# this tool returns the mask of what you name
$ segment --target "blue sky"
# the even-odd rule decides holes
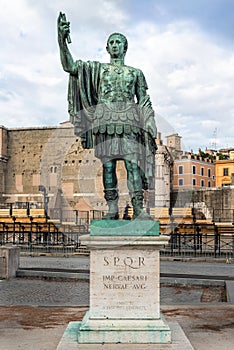
[[[146,77],[152,102],[155,110],[157,124],[164,137],[174,131],[183,137],[183,149],[197,151],[199,147],[203,149],[216,146],[217,148],[234,147],[233,137],[234,131],[234,100],[233,96],[234,82],[234,0],[149,0],[144,1],[130,0],[39,0],[0,0],[1,9],[0,16],[1,29],[0,34],[1,45],[0,58],[0,124],[10,128],[15,127],[47,126],[56,125],[68,119],[66,96],[68,77],[61,67],[56,35],[56,22],[59,11],[65,12],[71,24],[72,43],[70,49],[75,59],[108,61],[109,57],[105,51],[106,39],[111,32],[120,31],[128,37],[129,47],[126,57],[126,64],[142,69]]]

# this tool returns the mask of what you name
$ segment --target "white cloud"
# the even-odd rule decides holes
[[[152,16],[150,21],[143,17],[135,21],[126,10],[124,1],[90,0],[56,0],[48,2],[47,0],[1,0],[0,21],[4,29],[0,33],[2,49],[0,53],[0,92],[1,124],[10,127],[38,125],[53,125],[67,119],[67,83],[68,77],[61,67],[56,35],[56,22],[59,11],[64,11],[71,22],[71,33],[72,43],[70,47],[75,59],[108,61],[108,56],[105,50],[106,40],[110,33],[116,31],[124,32],[129,39],[129,50],[126,57],[126,64],[141,68],[145,74],[148,83],[150,96],[156,111],[167,123],[162,123],[165,135],[168,126],[168,134],[173,130],[182,136],[186,148],[197,149],[202,146],[208,146],[214,129],[218,130],[217,144],[221,147],[232,146],[234,129],[233,123],[234,109],[233,89],[234,85],[234,55],[231,50],[214,42],[209,34],[202,31],[195,22],[182,20],[161,25],[152,21],[154,6],[152,6]],[[160,6],[163,14],[163,5]]]
[[[141,62],[147,76],[148,83],[156,111],[169,121],[177,131],[183,136],[185,143],[194,143],[193,147],[199,148],[200,144],[209,147],[209,137],[213,131],[214,127],[218,126],[220,138],[218,146],[222,146],[226,142],[227,127],[233,131],[234,126],[229,124],[233,114],[234,102],[233,98],[234,76],[233,53],[227,49],[221,48],[211,41],[209,36],[200,31],[192,22],[180,23],[175,22],[160,32],[156,25],[144,23],[138,30],[135,42],[142,42],[142,45],[134,46],[131,59],[139,65],[137,61]],[[194,131],[197,127],[199,132],[193,140]]]

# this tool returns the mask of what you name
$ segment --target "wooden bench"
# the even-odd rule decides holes
[[[192,212],[192,208],[188,208],[187,207],[183,208],[173,208],[172,213],[173,216],[176,217],[191,217],[193,216]]]
[[[0,218],[9,217],[10,215],[10,209],[0,209]]]
[[[17,217],[25,217],[29,216],[27,214],[27,209],[13,209],[12,212],[12,216]]]
[[[169,217],[169,209],[164,207],[157,207],[155,208],[150,208],[150,215],[156,217],[154,218],[165,217]]]
[[[5,223],[9,222],[13,223],[14,222],[12,218],[13,217],[7,216],[3,217],[0,217],[0,222]]]
[[[199,226],[200,224],[203,225],[204,223],[204,225],[208,224],[209,225],[213,224],[213,223],[211,219],[197,219],[196,222]]]
[[[45,212],[45,210],[43,209],[30,209],[30,216],[34,218],[35,216],[35,218],[46,217]]]
[[[170,222],[169,209],[164,207],[157,207],[155,208],[150,208],[150,214],[155,220],[159,220],[161,225],[165,225],[170,224]]]
[[[155,218],[155,219],[160,221],[160,223],[165,225],[170,223],[171,222],[179,224],[180,223],[193,223],[193,221],[192,208],[173,208],[172,210],[172,214],[170,217],[169,212],[169,208],[162,207],[162,208],[157,207],[155,208],[151,208],[150,211],[150,215]]]
[[[172,217],[174,222],[179,224],[180,223],[193,224],[193,217],[192,208],[187,208],[187,207],[185,208],[173,208],[172,213]]]

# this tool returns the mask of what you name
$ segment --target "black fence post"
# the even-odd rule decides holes
[[[78,225],[78,210],[75,210],[75,224]]]
[[[172,231],[170,234],[170,238],[169,242],[170,246],[171,250],[170,248],[171,252],[171,256],[173,256],[174,241],[174,235]]]
[[[13,221],[13,244],[15,244],[15,236],[16,232],[15,234],[16,222],[16,217],[14,216],[12,217]]]
[[[8,243],[9,235],[9,226],[7,225],[5,225],[6,231],[6,237],[4,234],[5,239],[5,243]]]
[[[232,235],[232,256],[234,259],[234,235]]]
[[[193,241],[194,250],[194,255],[196,258],[197,244],[197,229],[196,220],[195,209],[196,208],[192,207],[193,224],[193,234],[194,238],[193,236],[194,242]]]
[[[219,241],[218,226],[214,225],[214,237],[215,235],[214,240],[214,254],[216,259],[217,255],[217,252],[218,248],[220,252],[220,247],[219,249],[220,244],[219,244],[220,242]]]

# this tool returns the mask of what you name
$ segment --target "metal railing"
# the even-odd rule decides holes
[[[49,252],[53,251],[69,253],[75,252],[80,246],[80,236],[89,233],[90,227],[90,223],[92,219],[101,219],[104,212],[95,210],[89,211],[65,210],[56,208],[49,211],[49,216],[45,216],[44,222],[39,222],[39,218],[28,216],[28,220],[23,223],[24,218],[16,218],[13,216],[9,216],[9,222],[0,219],[0,245],[11,244],[20,246],[23,251],[44,251]],[[233,209],[215,209],[213,212],[213,220],[203,220],[197,220],[194,209],[189,222],[182,218],[178,223],[172,212],[168,211],[168,219],[165,225],[161,224],[161,233],[170,234],[170,243],[161,250],[161,255],[164,256],[197,257],[201,256],[206,257],[234,257],[234,226]],[[225,217],[225,221],[220,222],[221,217]]]
[[[169,244],[164,246],[161,250],[161,256],[186,257],[200,257],[229,258],[234,258],[234,234],[219,234],[218,231],[214,234],[208,234],[199,232],[193,233],[171,233],[170,236]],[[79,249],[80,245],[80,237],[88,232],[78,230],[75,232],[63,230],[63,232],[58,231],[56,232],[43,232],[39,230],[36,232],[31,232],[24,229],[24,231],[6,232],[0,231],[0,245],[10,244],[19,246],[22,251],[32,252],[61,253],[73,253]]]
[[[161,256],[186,257],[198,257],[229,258],[234,258],[234,235],[206,234],[202,234],[200,233],[195,235],[193,234],[171,234],[169,244],[162,248],[160,252]]]

